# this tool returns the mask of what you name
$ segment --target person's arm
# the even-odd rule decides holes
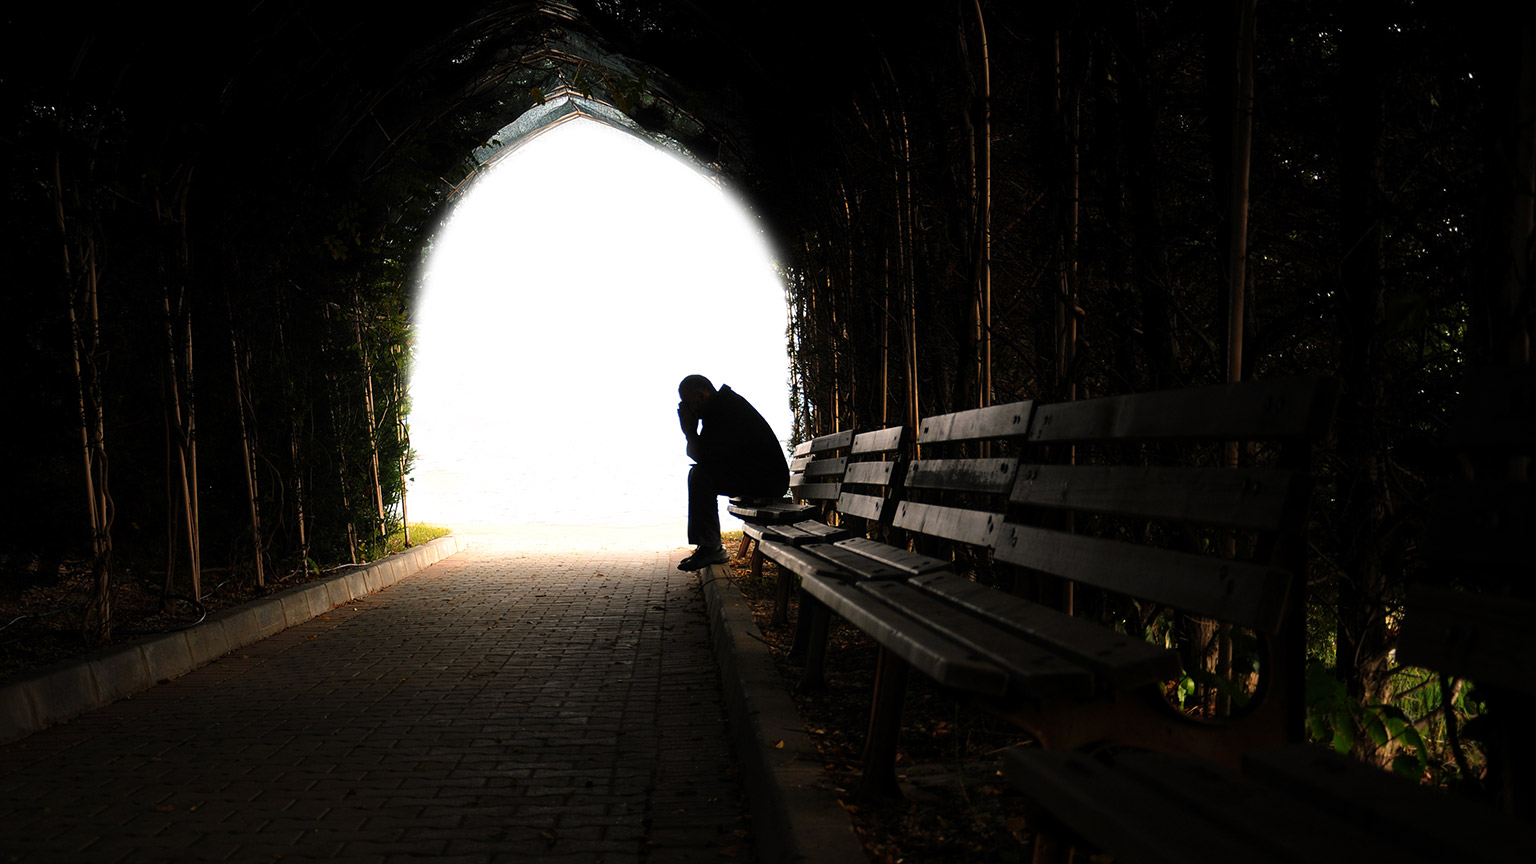
[[[698,419],[692,412],[685,403],[679,402],[678,413],[681,428],[687,440],[686,454],[697,462],[700,456],[699,440],[697,431]]]

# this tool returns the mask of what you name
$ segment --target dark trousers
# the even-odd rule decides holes
[[[751,488],[753,484],[741,482],[738,477],[734,482],[725,482],[714,472],[700,464],[693,464],[688,475],[688,497],[689,503],[687,533],[689,543],[709,550],[719,545],[721,529],[719,519],[717,498],[721,495],[772,498],[782,496],[787,488],[787,475],[777,483],[770,482],[763,488]]]
[[[718,512],[718,496],[726,493],[721,489],[709,470],[702,465],[694,464],[690,470],[688,477],[688,511],[687,538],[689,543],[709,550],[719,545],[721,531]]]

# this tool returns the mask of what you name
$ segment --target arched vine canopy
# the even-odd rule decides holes
[[[1532,165],[1532,7],[1485,12],[1442,1],[1115,0],[1045,4],[969,0],[709,3],[667,0],[407,4],[252,0],[179,10],[157,4],[10,4],[0,34],[0,146],[4,152],[9,456],[3,578],[87,558],[99,576],[104,629],[111,578],[155,573],[196,585],[203,568],[232,568],[253,578],[378,553],[380,535],[399,518],[409,444],[401,425],[413,274],[446,201],[541,118],[581,109],[645,135],[733,182],[775,237],[786,283],[796,435],[911,421],[922,414],[1021,398],[1062,399],[1297,372],[1336,373],[1345,385],[1336,434],[1321,462],[1317,627],[1337,635],[1343,676],[1364,695],[1385,675],[1394,592],[1413,567],[1426,480],[1461,377],[1475,364],[1528,364]]]

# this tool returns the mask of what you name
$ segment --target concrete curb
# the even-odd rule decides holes
[[[848,818],[831,791],[820,787],[823,771],[822,761],[781,679],[744,597],[730,580],[728,568],[716,564],[704,571],[702,582],[713,645],[722,676],[724,693],[743,786],[747,793],[759,857],[764,863],[801,862],[840,864],[867,858]]]
[[[467,547],[465,543],[452,534],[362,567],[304,584],[213,615],[196,626],[186,630],[147,637],[27,673],[0,686],[0,744],[6,744],[196,669],[222,656],[392,584]]]

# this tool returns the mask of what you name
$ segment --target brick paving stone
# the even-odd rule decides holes
[[[573,553],[548,544],[532,549],[474,547],[377,593],[243,649],[191,673],[0,749],[0,862],[292,861],[602,862],[606,864],[754,860],[696,575],[675,571],[681,552],[582,549]]]

